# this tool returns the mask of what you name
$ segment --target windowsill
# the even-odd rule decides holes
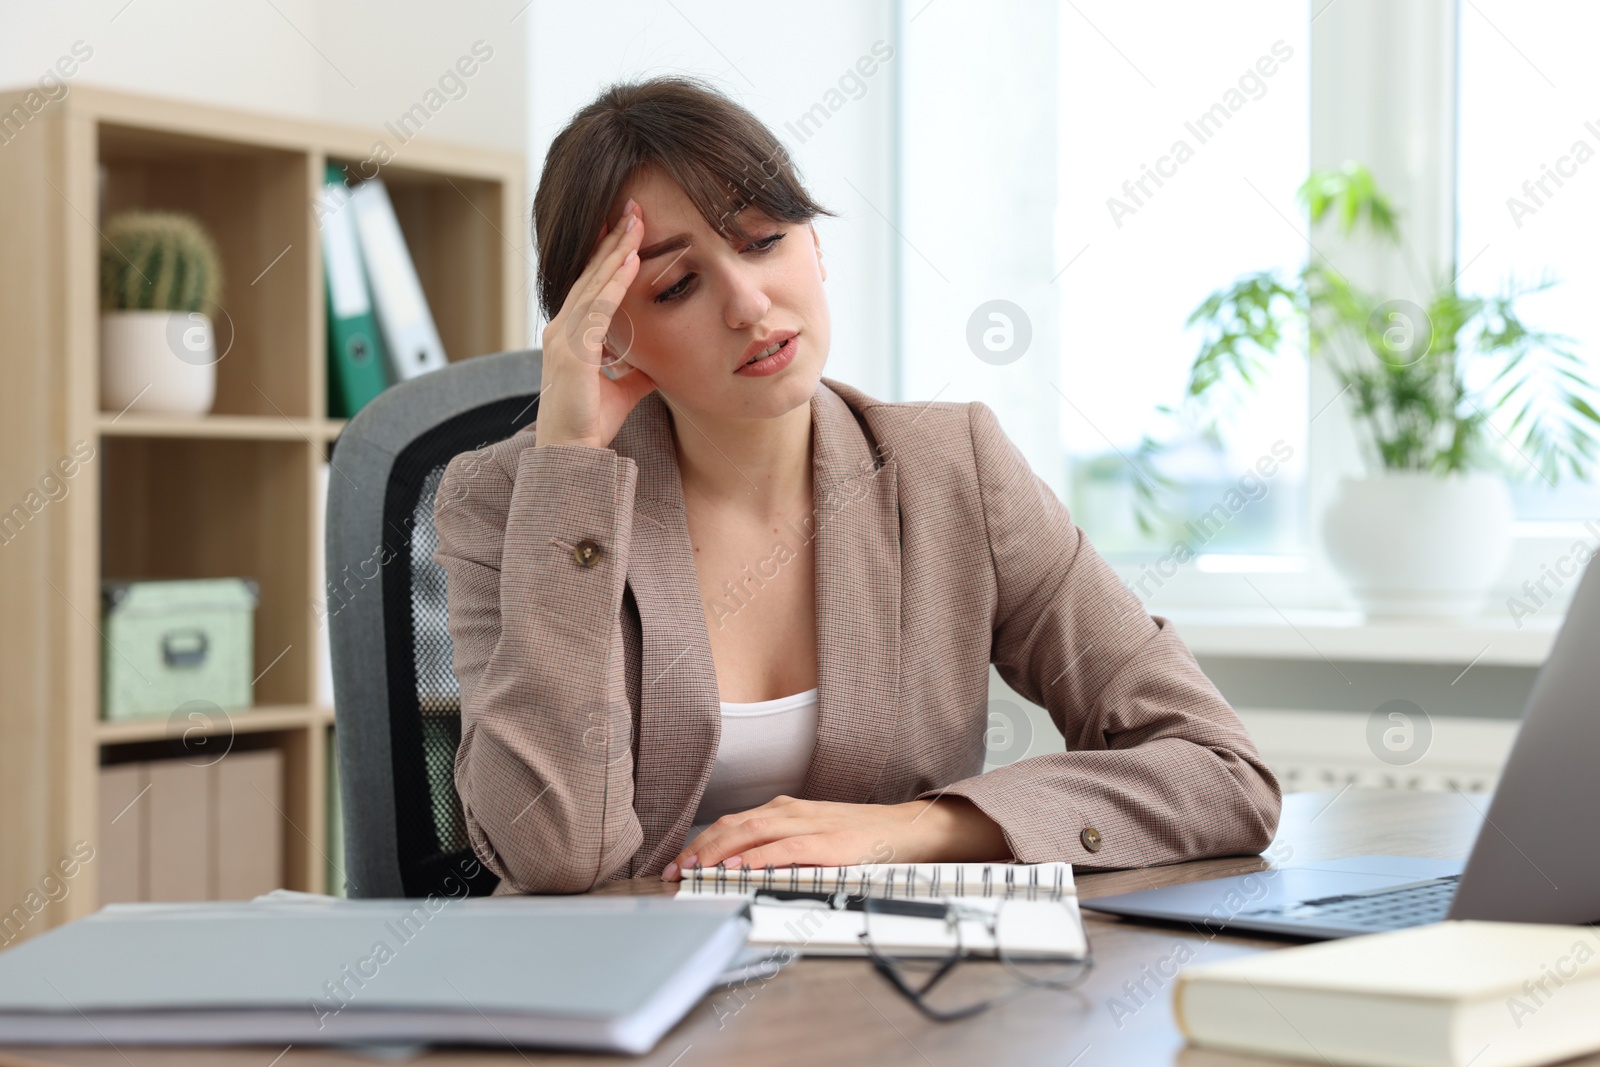
[[[1156,611],[1174,622],[1179,635],[1196,656],[1247,658],[1474,664],[1512,666],[1540,666],[1546,659],[1562,620],[1560,615],[1535,616],[1515,622],[1505,615],[1464,619],[1367,621],[1360,611],[1289,609],[1282,613],[1269,609],[1208,609],[1175,607]]]

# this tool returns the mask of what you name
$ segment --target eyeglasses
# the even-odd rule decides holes
[[[1032,951],[1028,935],[1035,912],[1006,898],[977,904],[952,899],[944,902],[868,897],[859,902],[865,918],[860,939],[876,970],[927,1016],[938,1021],[954,1021],[975,1015],[1029,987],[1070,991],[1081,984],[1095,964],[1084,929],[1086,953],[1081,959]],[[925,922],[942,918],[950,944],[946,952],[929,955]],[[992,951],[1001,968],[977,961],[958,971],[957,966],[968,957],[968,948]],[[909,920],[922,928],[915,932],[905,926]]]

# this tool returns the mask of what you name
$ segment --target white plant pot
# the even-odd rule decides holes
[[[103,312],[101,320],[100,355],[100,406],[104,411],[202,415],[210,411],[215,398],[216,362],[214,332],[210,319],[202,313],[158,310],[122,310]]]
[[[1344,479],[1324,521],[1324,538],[1330,557],[1369,617],[1422,617],[1471,616],[1483,611],[1489,590],[1506,564],[1512,541],[1513,510],[1509,490],[1498,476],[1480,473],[1443,476],[1419,472],[1394,471],[1362,479]]]

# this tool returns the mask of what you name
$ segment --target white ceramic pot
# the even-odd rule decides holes
[[[1419,472],[1393,471],[1362,479],[1344,479],[1324,521],[1324,539],[1331,558],[1369,617],[1420,617],[1473,616],[1484,608],[1489,590],[1506,563],[1511,546],[1513,511],[1509,492],[1499,476],[1477,473],[1444,476]]]
[[[216,362],[214,332],[210,319],[202,313],[155,310],[104,311],[101,320],[100,357],[100,405],[103,411],[202,415],[210,411],[215,398]]]

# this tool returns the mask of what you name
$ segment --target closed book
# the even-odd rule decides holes
[[[327,353],[328,415],[337,418],[350,418],[388,385],[387,362],[363,264],[350,194],[336,166],[330,164],[318,212],[327,308]]]
[[[1427,926],[1290,948],[1184,969],[1174,989],[1174,1014],[1184,1035],[1197,1046],[1332,1064],[1368,1067],[1514,1067],[1552,1063],[1600,1049],[1600,1031],[1592,1023],[1600,1013],[1600,934],[1591,927],[1488,922],[1448,921]]]

